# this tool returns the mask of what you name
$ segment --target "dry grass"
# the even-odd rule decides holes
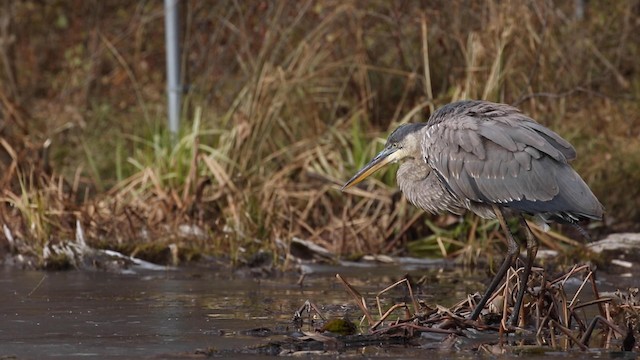
[[[542,1],[420,3],[375,1],[363,4],[347,1],[249,3],[184,1],[184,77],[190,88],[185,97],[184,129],[175,143],[162,131],[164,96],[161,3],[97,2],[74,7],[65,2],[41,4],[27,1],[2,3],[6,14],[31,21],[2,28],[3,40],[16,35],[25,42],[0,41],[2,128],[4,205],[1,216],[15,236],[36,249],[48,241],[64,241],[72,231],[75,218],[82,220],[88,239],[108,247],[131,242],[177,243],[232,257],[262,248],[285,258],[287,243],[294,237],[306,238],[340,255],[401,251],[413,239],[425,239],[436,253],[473,260],[483,247],[500,247],[501,241],[486,230],[492,226],[470,217],[461,222],[445,218],[431,218],[410,207],[396,191],[391,170],[348,194],[339,193],[339,185],[376,152],[388,130],[403,122],[424,120],[433,108],[461,98],[481,98],[515,104],[542,123],[558,131],[576,145],[580,156],[576,166],[608,209],[607,229],[633,229],[640,223],[640,211],[631,199],[638,198],[640,129],[638,42],[637,2],[589,3],[585,19],[575,19],[573,4]],[[53,144],[43,152],[45,138]],[[179,232],[180,226],[199,231]]]

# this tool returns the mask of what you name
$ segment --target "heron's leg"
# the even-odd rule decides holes
[[[536,257],[539,245],[537,238],[533,234],[524,217],[520,214],[520,221],[525,233],[526,239],[527,257],[524,270],[521,274],[520,279],[520,287],[517,295],[512,314],[509,319],[509,323],[513,326],[517,325],[519,315],[527,285],[533,263]]]
[[[485,293],[471,315],[470,320],[476,320],[489,299],[504,277],[516,258],[519,252],[520,246],[515,240],[506,222],[503,214],[500,208],[494,205],[493,209],[502,228],[507,239],[508,252],[501,266],[489,285]]]

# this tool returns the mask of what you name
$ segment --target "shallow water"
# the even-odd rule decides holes
[[[340,273],[365,296],[372,298],[384,287],[409,272],[415,277],[427,275],[431,284],[429,293],[424,297],[428,303],[450,304],[482,286],[483,277],[451,268],[442,272],[440,264],[436,266],[393,266],[312,267],[302,287],[296,284],[298,277],[293,275],[260,280],[234,274],[229,271],[215,272],[205,267],[162,271],[139,271],[127,274],[117,274],[91,271],[43,272],[4,269],[0,271],[0,285],[3,293],[0,314],[0,358],[9,356],[38,359],[47,358],[191,358],[208,349],[215,349],[219,355],[252,358],[263,357],[246,350],[272,340],[283,339],[290,330],[292,314],[307,300],[311,300],[325,311],[342,315],[346,309],[354,308],[352,300],[334,275]],[[443,354],[436,351],[403,347],[380,347],[370,346],[346,352],[358,356],[414,359],[424,357],[426,350],[434,358],[451,358],[451,353]],[[611,289],[614,282],[620,287],[626,278],[600,276],[601,290]],[[276,332],[264,338],[249,330],[265,327]],[[473,353],[462,352],[454,358],[475,358]],[[558,353],[558,357],[565,359],[584,354]],[[607,357],[611,354],[593,353],[592,357]]]

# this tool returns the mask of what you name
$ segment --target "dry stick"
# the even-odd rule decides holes
[[[593,319],[587,328],[580,341],[586,346],[590,338],[595,327],[599,321],[608,326],[610,330],[614,331],[623,336],[627,333],[621,329],[610,321],[603,317],[598,315]]]
[[[432,114],[434,112],[433,95],[432,91],[429,61],[428,42],[428,31],[426,19],[424,12],[421,15],[421,29],[422,47],[423,65],[424,69],[425,85],[426,90],[428,99],[430,102],[429,106]]]
[[[591,278],[592,290],[596,299],[597,300],[601,299],[598,288],[596,282],[596,276],[595,272],[594,272]],[[601,314],[604,318],[605,312],[604,306],[601,304],[603,303],[598,303],[599,310]]]
[[[366,303],[364,297],[344,279],[340,274],[336,274],[337,279],[344,285],[347,291],[355,300],[357,305],[363,312],[368,321],[370,326],[375,323],[371,315],[366,306]]]
[[[566,282],[575,272],[577,272],[579,267],[582,267],[575,264],[569,272],[559,278],[560,280],[561,278],[561,286],[564,286]]]
[[[594,272],[590,271],[589,272],[582,282],[580,286],[569,303],[567,307],[568,311],[570,311],[570,315],[567,319],[566,327],[571,327],[571,320],[575,318],[578,323],[581,324],[581,322],[577,316],[575,312],[576,307],[575,306],[578,297],[582,291],[587,282],[591,277],[593,273]]]
[[[380,295],[390,290],[398,285],[404,282],[407,286],[410,297],[414,308],[414,312],[417,314],[419,311],[419,307],[413,293],[409,280],[406,277],[402,279],[389,286],[381,291],[376,295],[376,300],[380,316],[382,313],[380,301]]]
[[[473,327],[477,329],[491,329],[497,331],[497,327],[494,327],[486,325],[480,325],[477,321],[469,320],[463,317],[452,312],[451,309],[445,309],[441,307],[437,312],[439,312],[438,314],[422,321],[421,324],[432,324],[441,322],[443,319],[448,318],[455,322],[462,321],[466,327]],[[430,315],[434,315],[433,311]]]
[[[610,328],[607,334],[606,342],[607,348],[610,348],[613,335],[613,330]],[[606,315],[606,319],[610,321],[611,320],[610,313],[610,307],[608,303],[606,305],[605,303]]]
[[[436,238],[436,242],[438,246],[440,251],[443,258],[447,258],[448,256],[446,248],[442,240],[442,237],[438,236]]]
[[[7,188],[4,184],[8,184],[10,180],[13,176],[17,168],[18,162],[18,157],[16,152],[13,148],[4,138],[0,138],[0,144],[10,156],[12,160],[10,165],[4,169],[4,173],[0,184],[3,188]]]
[[[516,286],[514,288],[514,292],[517,288],[519,290],[515,292],[516,296],[515,300],[517,303],[518,299],[523,300],[524,296],[521,299],[518,294],[521,290],[526,292],[526,287],[528,286],[528,280],[531,276],[531,273],[522,283],[521,276],[518,276],[518,272],[526,270],[523,268],[517,268],[514,273]],[[524,315],[520,319],[520,313],[524,313],[525,307],[521,305],[519,309],[517,314],[511,314],[519,319],[519,325],[523,327],[525,326],[525,319]],[[514,309],[511,311],[515,311],[516,306],[514,304]],[[524,290],[521,289],[521,286],[525,288]]]
[[[302,317],[302,313],[306,310],[308,314],[310,314],[312,308],[324,322],[325,321],[327,320],[320,311],[313,303],[308,300],[306,300],[302,306],[295,312],[295,316]]]
[[[409,293],[414,309],[415,314],[417,315],[419,311],[419,306],[417,301],[414,295],[410,282],[407,278],[405,278]]]
[[[404,278],[391,285],[379,292],[376,296],[376,301],[379,313],[381,317],[372,327],[372,330],[378,327],[394,310],[398,308],[403,307],[408,311],[410,310],[406,305],[406,303],[396,304],[389,309],[385,314],[382,314],[382,309],[380,301],[380,295],[390,290],[400,284],[404,282],[406,284],[414,309],[416,316],[419,311],[419,307],[414,295],[412,289],[410,282],[407,278]]]
[[[466,302],[467,301],[469,305],[470,312],[475,308],[476,304],[473,298],[475,296],[468,293]]]
[[[538,328],[536,332],[536,338],[542,338],[542,334],[541,333],[543,329],[543,328],[550,320],[551,312],[556,306],[555,307],[555,302],[551,302],[547,313],[540,323]],[[550,329],[550,335],[553,341],[553,329]]]
[[[383,329],[377,330],[372,333],[377,334],[384,333],[396,328],[410,328],[424,332],[438,333],[443,334],[452,334],[462,336],[466,336],[461,332],[456,330],[452,330],[436,328],[426,327],[414,323],[406,322],[405,323],[395,324]]]
[[[565,286],[564,285],[568,279],[576,273],[581,271],[586,268],[588,268],[588,265],[574,265],[571,270],[567,273],[563,275],[562,275],[555,279],[551,281],[551,284],[554,285],[560,282],[562,282],[562,286]]]
[[[585,322],[580,318],[574,309],[571,309],[570,317],[570,321],[573,320],[575,320],[580,331],[584,331],[586,328]]]
[[[589,280],[593,273],[594,272],[590,271],[589,272],[574,295],[570,302],[568,306],[570,308],[572,308],[574,304],[588,280]]]
[[[588,350],[588,347],[582,343],[573,335],[569,329],[556,322],[555,320],[550,320],[551,325],[552,324],[559,329],[572,341],[576,344],[584,351]]]
[[[513,270],[513,268],[509,268],[512,273],[511,275],[507,274],[505,282],[498,287],[497,288],[494,292],[492,296],[487,300],[487,304],[491,303],[500,293],[505,291],[505,288],[510,280],[515,276],[517,276],[519,269],[517,270]],[[505,300],[506,302],[506,297]]]
[[[561,325],[569,327],[569,310],[567,304],[567,300],[566,293],[564,289],[564,287],[562,287],[559,292],[561,300],[563,305],[561,309],[563,320],[564,321],[560,323]]]
[[[296,281],[296,285],[297,285],[302,288],[303,286],[304,281],[307,275],[307,273],[306,272],[302,272],[302,273],[298,279],[297,283]]]
[[[507,313],[508,307],[509,289],[508,283],[510,279],[513,275],[507,275],[504,285],[503,296],[503,303],[502,316],[500,330],[500,338],[502,339],[503,332],[507,330],[507,326],[506,324],[508,316]],[[510,267],[507,274],[511,273],[517,275],[517,270],[515,271]],[[520,277],[516,276],[516,285],[518,282],[519,278]]]
[[[557,308],[562,313],[558,315],[563,315],[563,322],[565,326],[569,326],[570,316],[569,318],[568,309],[566,295],[564,288],[566,281],[576,273],[584,269],[588,269],[588,265],[583,265],[579,266],[575,264],[570,271],[564,275],[552,281],[552,285],[554,285],[561,281],[560,288],[560,292],[563,303],[564,306]],[[556,297],[553,297],[554,301],[556,300]]]
[[[28,297],[30,297],[42,284],[47,277],[47,276],[45,273],[43,276],[36,286],[31,290],[27,296]]]
[[[387,317],[391,315],[396,309],[400,308],[404,308],[408,310],[406,303],[397,303],[399,304],[394,304],[388,311],[383,314],[381,314],[381,318],[374,324],[371,326],[371,330],[373,331],[385,321]]]
[[[461,300],[454,304],[448,308],[453,312],[458,312],[466,306],[467,307],[473,309],[475,306],[475,302],[472,298],[477,295],[479,296],[479,293],[471,294],[467,293],[467,295],[465,299]]]
[[[601,299],[597,286],[596,281],[596,277],[595,272],[591,271],[589,265],[582,265],[580,266],[574,265],[574,267],[566,274],[552,281],[552,284],[562,281],[562,287],[570,277],[574,274],[585,269],[589,269],[589,273],[587,278],[591,278],[592,290],[596,299],[597,300]],[[602,302],[598,302],[599,309],[601,316],[606,317]],[[579,293],[584,285],[584,281],[583,283],[578,291]],[[574,301],[576,299],[577,293],[574,297]]]
[[[562,311],[562,307],[559,301],[559,297],[557,294],[559,291],[559,289],[553,289],[554,291],[549,293],[551,300],[551,301],[555,309],[555,314],[559,319],[562,315],[561,313]],[[549,313],[549,316],[551,316],[551,313]]]
[[[467,238],[466,239],[467,249],[470,249],[471,251],[467,250],[466,253],[471,253],[470,258],[474,258],[473,257],[472,251],[475,246],[477,248],[476,244],[478,227],[479,217],[474,217],[472,222],[471,223],[471,227],[468,232]],[[465,251],[464,247],[459,251]]]
[[[575,305],[574,310],[580,309],[580,308],[596,304],[600,306],[601,305],[605,303],[607,303],[613,300],[613,298],[607,297],[603,297],[596,299],[592,300],[579,304]]]
[[[541,310],[542,305],[543,307],[544,299],[544,295],[547,291],[547,284],[546,275],[544,272],[542,275],[541,286],[538,294],[538,298],[536,304],[536,328],[539,329],[541,323],[540,318],[542,313]]]
[[[550,342],[553,348],[558,348],[558,345],[556,339],[555,328],[553,320],[550,319],[549,321],[550,333]]]

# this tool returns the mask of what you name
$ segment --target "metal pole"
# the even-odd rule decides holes
[[[172,134],[177,134],[179,127],[179,122],[181,110],[180,64],[179,33],[178,0],[164,0],[165,12],[165,33],[167,84],[168,104],[168,121],[169,129]]]

